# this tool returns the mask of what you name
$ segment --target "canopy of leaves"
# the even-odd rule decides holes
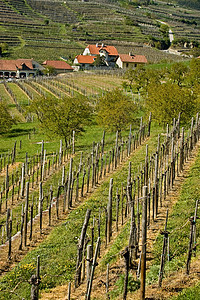
[[[152,112],[154,118],[160,123],[164,124],[172,122],[173,118],[177,118],[180,112],[181,114],[181,122],[184,123],[188,122],[190,120],[194,113],[198,111],[199,105],[196,98],[195,94],[190,91],[189,89],[181,87],[176,84],[169,82],[161,84],[159,83],[153,83],[148,86],[148,95],[146,101],[147,106],[148,110]]]
[[[97,105],[97,122],[105,128],[112,131],[120,131],[125,128],[134,121],[137,108],[133,101],[128,97],[122,93],[122,91],[118,89],[114,89],[114,90],[108,92],[103,96],[99,99],[99,101]]]
[[[164,71],[162,70],[146,69],[143,65],[139,65],[134,69],[128,69],[126,72],[124,76],[124,78],[128,80],[128,84],[127,84],[130,88],[131,90],[135,89],[139,92],[142,89],[147,90],[147,87],[150,83],[159,81],[159,80],[163,78],[164,74]],[[125,85],[123,82],[123,87],[125,87]]]
[[[104,56],[97,55],[97,56],[93,64],[93,65],[97,67],[104,66],[106,65]]]
[[[40,123],[41,128],[49,134],[49,136],[58,136],[64,138],[66,144],[68,139],[71,135],[74,130],[76,133],[76,135],[84,131],[84,126],[90,122],[91,116],[92,111],[87,98],[83,96],[72,97],[68,97],[61,99],[57,99],[52,97],[46,98],[40,98],[33,100],[30,106],[31,111],[36,114]]]
[[[43,71],[43,74],[51,76],[52,75],[56,75],[57,73],[55,68],[51,66],[47,65]]]
[[[126,72],[124,76],[124,78],[128,80],[128,84],[131,90],[134,86],[139,92],[140,88],[144,85],[144,76],[145,70],[144,66],[140,65],[137,65],[137,67],[135,69],[129,68]]]
[[[188,71],[188,67],[182,63],[181,62],[177,62],[177,63],[172,64],[171,68],[169,72],[169,78],[173,81],[171,82],[176,83],[180,86],[182,83],[186,74]]]
[[[12,125],[16,123],[15,119],[13,119],[8,110],[7,106],[1,101],[0,102],[0,133],[3,133],[7,131],[11,128]]]

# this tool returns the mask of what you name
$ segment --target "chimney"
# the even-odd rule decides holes
[[[98,43],[96,43],[96,48],[98,48]]]
[[[102,43],[102,49],[104,47],[104,43]]]

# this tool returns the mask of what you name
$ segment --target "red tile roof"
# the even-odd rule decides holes
[[[109,46],[102,44],[97,44],[95,45],[88,45],[87,48],[89,48],[90,53],[93,55],[98,55],[100,50],[104,50],[110,55],[114,56],[118,56],[118,52],[116,48],[113,46]]]
[[[87,64],[91,64],[95,61],[96,57],[95,56],[85,55],[77,55],[76,58],[78,61],[78,63]]]
[[[135,55],[123,54],[119,54],[119,56],[122,62],[133,63],[147,63],[147,60],[145,56],[143,55]]]
[[[41,64],[43,65],[47,65],[52,67],[56,69],[63,70],[73,70],[73,68],[68,64],[64,61],[48,60],[45,61]]]
[[[33,66],[33,60],[31,59],[18,59],[16,60],[0,60],[0,70],[9,71],[17,71],[17,69],[22,69],[22,65],[25,64],[28,68],[32,70],[34,69]]]

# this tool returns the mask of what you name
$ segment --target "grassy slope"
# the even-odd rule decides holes
[[[1,280],[2,293],[1,294],[2,299],[17,299],[8,292],[13,289],[16,284],[22,279],[24,281],[29,279],[34,269],[35,259],[39,254],[41,257],[41,266],[42,280],[41,289],[50,288],[56,285],[61,284],[68,280],[72,279],[74,271],[75,265],[77,246],[77,239],[80,235],[82,225],[86,210],[88,208],[92,209],[93,213],[91,214],[98,216],[99,207],[103,208],[107,203],[109,180],[106,180],[96,192],[82,205],[78,209],[71,211],[68,217],[62,226],[57,227],[49,236],[45,242],[43,243],[36,249],[27,255],[20,264],[5,276]],[[126,183],[127,175],[128,163],[126,163],[121,170],[112,176],[114,180],[114,195],[116,191],[116,186],[121,187],[121,182]],[[145,148],[143,145],[132,158],[133,164],[133,170],[136,172],[140,161],[144,160]],[[16,293],[23,297],[27,298],[30,292],[30,286],[26,283],[20,283],[19,288],[16,289]],[[150,149],[155,148],[157,132],[155,129],[154,136],[150,143]],[[104,221],[104,216],[102,216],[102,224]],[[97,234],[96,229],[95,231],[95,237]],[[104,231],[102,227],[102,236]]]

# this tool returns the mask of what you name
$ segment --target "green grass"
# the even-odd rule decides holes
[[[195,287],[191,287],[182,291],[178,296],[170,298],[172,300],[195,300],[199,299],[200,295],[200,283],[198,283]]]

